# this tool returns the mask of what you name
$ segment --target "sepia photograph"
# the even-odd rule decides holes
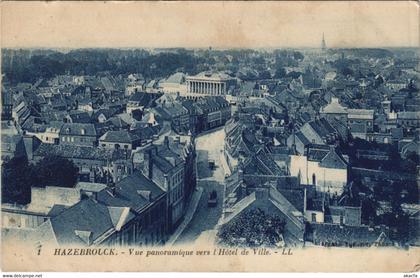
[[[204,272],[397,272],[414,274],[420,270],[420,198],[420,91],[419,8],[417,1],[300,1],[106,2],[18,2],[1,2],[1,267],[3,271],[148,271]]]

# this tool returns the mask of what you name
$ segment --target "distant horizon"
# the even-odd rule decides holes
[[[130,47],[115,47],[99,46],[97,47],[4,47],[0,48],[2,50],[57,50],[55,51],[66,50],[70,51],[73,50],[115,50],[175,50],[179,49],[192,50],[209,50],[210,47],[147,47],[136,46]],[[321,47],[309,47],[311,46],[303,47],[283,47],[279,46],[280,47],[215,47],[211,47],[211,51],[212,50],[222,51],[235,50],[277,50],[321,50]],[[410,46],[373,46],[371,47],[327,47],[326,50],[342,50],[365,49],[405,49],[420,50],[420,47]]]
[[[85,48],[194,48],[235,49],[320,48],[324,33],[327,48],[392,48],[411,47],[416,48],[420,47],[418,5],[413,1],[313,1],[295,1],[265,2],[247,1],[232,2],[226,1],[178,2],[92,2],[2,2],[2,24],[1,28],[2,48],[62,48],[66,49]]]

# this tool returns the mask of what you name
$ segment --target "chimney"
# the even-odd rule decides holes
[[[169,138],[170,137],[166,136],[164,138],[164,144],[168,149],[169,147]]]
[[[168,174],[164,174],[164,188],[169,191],[169,181]]]
[[[243,171],[240,167],[238,170],[238,180],[239,182],[243,182]]]
[[[150,179],[153,179],[153,161],[152,150],[150,147],[144,154],[144,169],[143,171],[146,176]]]
[[[151,191],[145,190],[137,190],[137,194],[138,194],[150,202],[151,200],[152,202],[152,195]]]
[[[92,242],[92,232],[90,231],[79,230],[75,230],[74,232],[76,236],[78,236],[83,242],[89,246]]]
[[[32,160],[33,158],[33,153],[35,149],[35,145],[37,141],[36,141],[37,139],[33,136],[27,135],[23,135],[23,141],[26,155],[28,160]]]

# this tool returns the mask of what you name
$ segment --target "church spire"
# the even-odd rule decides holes
[[[324,33],[322,35],[322,41],[321,46],[322,50],[326,50],[327,46],[326,45]]]

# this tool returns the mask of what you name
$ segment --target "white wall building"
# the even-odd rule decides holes
[[[339,195],[343,192],[343,188],[347,183],[347,164],[345,161],[333,148],[327,149],[329,146],[324,147],[318,146],[318,148],[309,149],[305,155],[291,155],[289,165],[290,175],[293,176],[300,177],[300,184],[311,184],[315,186],[317,191],[326,192],[333,194],[335,193]]]

